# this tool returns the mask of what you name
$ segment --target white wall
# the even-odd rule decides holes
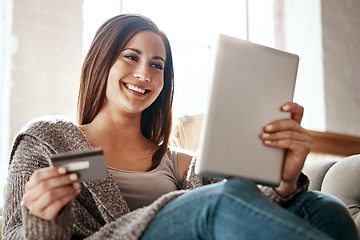
[[[10,108],[9,104],[10,100],[10,91],[9,93],[10,85],[11,59],[12,50],[11,45],[11,37],[12,15],[12,0],[2,0],[0,3],[0,167],[1,171],[0,178],[0,193],[2,192],[2,188],[5,184],[5,177],[7,173],[7,163],[9,144],[9,137],[10,133],[9,128],[9,119]],[[0,197],[0,208],[2,205],[2,197]]]
[[[324,53],[323,57],[326,110],[326,121],[327,131],[351,135],[360,136],[360,0],[322,0],[322,21],[323,49]]]
[[[13,0],[13,34],[17,42],[17,48],[12,60],[11,83],[10,128],[10,136],[12,137],[31,119],[46,115],[61,114],[66,115],[76,121],[76,109],[77,95],[82,57],[82,31],[83,27],[82,10],[82,1],[64,0],[38,0],[34,1],[24,0]]]
[[[0,194],[5,183],[10,146],[16,133],[29,121],[40,116],[58,114],[66,115],[76,121],[76,109],[77,95],[82,58],[82,32],[83,28],[82,9],[82,0],[0,0],[1,17],[0,24],[0,98],[0,179]],[[3,203],[1,193],[0,202],[0,208]]]
[[[324,131],[356,136],[360,136],[360,44],[360,0],[346,0],[342,1],[332,0],[297,0],[291,1],[275,0],[275,10],[280,21],[276,22],[275,27],[277,31],[277,47],[300,55],[300,63],[294,100],[305,107],[303,126],[311,130]]]

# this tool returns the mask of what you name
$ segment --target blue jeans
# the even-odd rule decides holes
[[[284,208],[272,203],[262,195],[255,184],[247,180],[231,179],[225,182],[209,185],[196,189],[177,198],[166,205],[155,217],[150,223],[140,239],[154,239],[158,240],[163,239],[180,240],[202,239],[206,240],[219,239],[231,240],[236,239],[263,239],[270,240],[289,239],[296,240],[317,239],[322,240],[329,239],[354,240],[358,238],[355,225],[343,203],[336,198],[317,192],[309,192],[299,195],[289,207]]]

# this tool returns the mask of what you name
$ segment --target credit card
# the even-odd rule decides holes
[[[95,148],[95,149],[73,152],[67,152],[56,154],[50,155],[54,166],[62,166],[66,168],[68,173],[77,173],[79,182],[84,182],[105,179],[107,176],[106,169],[103,152],[102,148]]]

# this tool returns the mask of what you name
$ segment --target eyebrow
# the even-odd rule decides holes
[[[134,48],[126,48],[123,50],[129,50],[133,51],[138,54],[140,55],[143,53],[139,50]],[[165,64],[165,62],[164,58],[163,58],[159,56],[154,56],[153,59],[160,60],[164,62]]]

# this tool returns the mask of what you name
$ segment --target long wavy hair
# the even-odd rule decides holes
[[[157,26],[149,19],[141,15],[123,14],[112,18],[105,22],[97,31],[83,64],[81,73],[78,100],[78,121],[80,125],[87,124],[93,121],[93,120],[98,113],[104,101],[108,76],[111,68],[129,41],[138,33],[142,31],[151,31],[160,35],[164,43],[166,51],[166,59],[164,71],[164,85],[162,90],[157,99],[146,109],[142,112],[141,123],[141,129],[143,136],[159,146],[158,150],[153,155],[151,169],[155,168],[160,162],[168,146],[171,133],[172,123],[172,107],[174,88],[174,79],[172,55],[169,41],[165,34],[159,30]]]

